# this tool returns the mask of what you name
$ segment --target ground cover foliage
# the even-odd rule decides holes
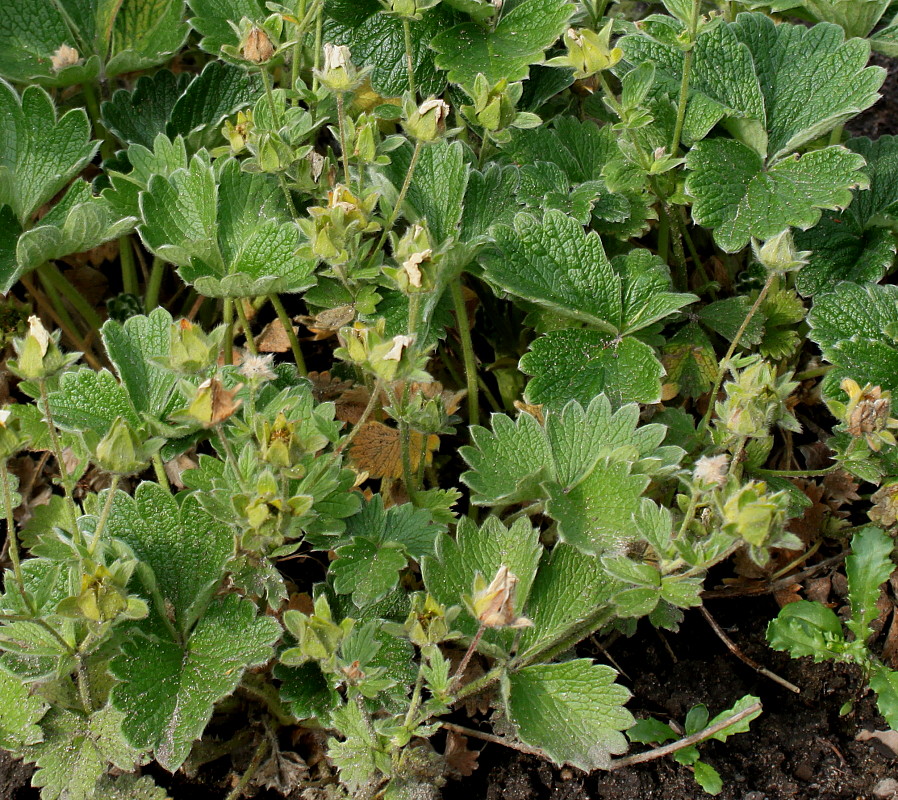
[[[619,673],[574,649],[596,633],[632,634],[639,618],[675,634],[687,608],[701,607],[709,570],[736,592],[776,584],[800,570],[844,568],[844,603],[792,583],[767,631],[771,648],[859,665],[889,726],[898,727],[897,631],[877,641],[890,610],[898,471],[891,393],[898,382],[898,291],[891,282],[898,226],[898,138],[849,138],[843,124],[875,103],[886,71],[868,64],[872,50],[898,55],[898,21],[889,23],[889,0],[582,2],[559,0],[300,0],[290,5],[253,0],[33,0],[0,12],[0,281],[8,379],[0,419],[0,508],[6,523],[4,594],[0,595],[0,746],[34,764],[42,799],[165,799],[158,771],[196,773],[213,760],[230,759],[229,800],[266,788],[307,800],[436,798],[448,777],[470,774],[477,762],[464,737],[491,739],[579,770],[619,769],[642,758],[630,745],[662,744],[710,794],[722,781],[698,746],[745,732],[763,708],[748,694],[727,710],[695,705],[682,722],[633,718]],[[475,730],[465,713],[490,719]]]

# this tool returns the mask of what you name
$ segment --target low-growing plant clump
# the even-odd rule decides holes
[[[581,770],[608,770],[671,753],[712,794],[723,782],[698,746],[745,732],[763,708],[751,694],[724,710],[695,705],[681,722],[634,718],[618,671],[576,651],[598,632],[633,633],[638,619],[675,634],[686,610],[702,605],[709,569],[737,590],[844,564],[848,602],[843,614],[796,582],[767,633],[772,648],[859,665],[889,726],[898,728],[898,672],[877,643],[898,518],[898,461],[890,392],[898,388],[898,290],[891,282],[898,228],[898,137],[849,138],[843,124],[875,103],[886,71],[869,63],[871,49],[898,56],[898,20],[887,22],[888,0],[666,0],[662,3],[539,0],[38,0],[0,6],[0,313],[9,378],[0,415],[0,508],[6,521],[5,578],[0,603],[0,746],[34,765],[42,800],[161,800],[169,795],[143,766],[195,774],[213,760],[232,757],[228,800],[267,788],[308,800],[438,798],[445,781],[473,768],[464,738],[485,738]],[[662,748],[627,755],[635,742]]]

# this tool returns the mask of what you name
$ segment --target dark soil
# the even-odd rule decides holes
[[[898,773],[894,757],[868,742],[854,741],[862,729],[881,730],[888,727],[877,712],[873,695],[866,694],[862,678],[854,667],[792,659],[768,648],[764,638],[766,623],[778,611],[772,600],[733,599],[709,604],[709,610],[745,654],[801,688],[798,696],[756,673],[728,651],[697,612],[688,614],[679,634],[659,634],[646,624],[630,640],[620,640],[607,652],[627,677],[620,678],[635,694],[629,705],[634,714],[681,722],[693,704],[705,703],[713,716],[748,693],[761,697],[765,710],[752,724],[750,732],[732,737],[725,743],[711,742],[701,746],[704,760],[714,765],[724,780],[721,800],[849,800],[875,798],[874,789]],[[667,758],[613,772],[587,775],[568,769],[559,770],[536,759],[487,745],[480,757],[481,768],[463,783],[451,783],[444,791],[444,800],[696,800],[706,795],[696,784],[689,769]],[[607,662],[605,655],[586,645],[579,652]],[[855,701],[852,712],[840,718],[839,708],[848,700]]]

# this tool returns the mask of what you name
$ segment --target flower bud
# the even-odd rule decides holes
[[[274,54],[275,50],[270,37],[264,30],[254,25],[249,31],[244,40],[241,47],[241,54],[243,58],[255,64],[260,64],[270,60]]]
[[[767,240],[761,245],[754,239],[752,245],[755,259],[765,267],[768,271],[781,274],[796,271],[807,264],[811,255],[811,251],[797,251],[792,237],[791,230],[787,228],[779,234]]]
[[[751,481],[737,488],[723,506],[724,529],[728,534],[742,539],[750,545],[761,547],[770,539],[778,534],[784,523],[789,501],[785,490],[768,495],[766,482],[760,481]]]
[[[480,72],[475,80],[472,97],[474,101],[473,105],[463,105],[460,110],[473,123],[490,132],[502,130],[512,125],[517,117],[516,105],[522,93],[522,84],[516,83],[509,85],[506,78],[491,86],[485,76]]]
[[[224,333],[224,326],[207,335],[199,326],[186,319],[182,319],[172,323],[170,330],[170,359],[169,364],[172,370],[184,374],[197,374],[203,372],[215,363]]]
[[[403,126],[409,134],[416,139],[423,142],[434,142],[441,138],[446,132],[446,122],[450,109],[447,103],[440,99],[432,98],[423,102],[413,111],[409,115]]]
[[[108,472],[120,475],[130,475],[138,473],[148,466],[153,456],[162,445],[163,440],[159,439],[146,440],[135,432],[123,417],[117,417],[108,431],[97,444],[93,454],[93,458],[98,467]]]
[[[598,33],[589,29],[579,29],[569,28],[564,37],[567,55],[550,59],[545,63],[550,66],[569,67],[574,68],[574,77],[580,81],[615,66],[623,58],[623,51],[617,47],[611,48],[610,41],[612,33],[613,21],[609,21]]]
[[[384,8],[386,12],[404,18],[409,19],[420,20],[423,14],[422,12],[437,5],[442,0],[381,0],[381,4]]]

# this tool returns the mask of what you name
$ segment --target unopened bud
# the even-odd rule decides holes
[[[779,234],[767,240],[761,246],[755,239],[752,244],[755,258],[768,270],[775,273],[783,273],[796,271],[806,264],[811,255],[811,251],[797,251],[792,237],[791,230],[787,228]]]
[[[564,42],[567,49],[567,55],[551,59],[545,63],[551,66],[574,68],[574,77],[579,80],[588,78],[600,72],[614,67],[623,58],[623,51],[617,47],[611,48],[610,41],[614,21],[610,20],[598,33],[589,29],[568,29],[564,37]]]

